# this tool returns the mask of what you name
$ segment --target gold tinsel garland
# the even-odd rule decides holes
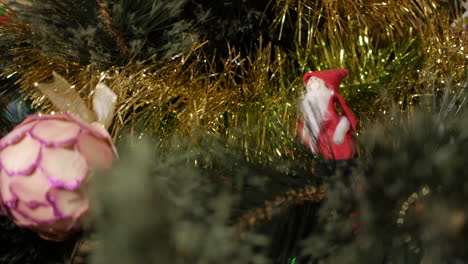
[[[290,190],[284,194],[277,196],[273,201],[264,201],[264,206],[253,209],[243,214],[237,222],[236,229],[241,235],[250,229],[257,228],[269,221],[283,210],[294,205],[300,205],[306,203],[322,201],[325,197],[325,189],[322,187],[318,187],[309,185],[297,190]]]
[[[410,109],[416,97],[433,93],[432,89],[434,82],[450,81],[455,91],[466,78],[466,64],[467,56],[466,39],[450,28],[450,17],[447,10],[441,9],[438,1],[424,0],[380,1],[339,1],[275,0],[270,5],[277,14],[270,28],[281,40],[286,29],[292,30],[295,49],[290,53],[259,38],[258,48],[250,54],[242,54],[229,45],[229,56],[218,57],[202,49],[203,44],[194,47],[190,53],[177,56],[170,60],[153,63],[132,63],[125,67],[116,67],[103,71],[96,71],[92,65],[80,65],[72,62],[51,60],[41,55],[41,51],[35,47],[21,44],[34,36],[29,28],[34,25],[12,24],[0,26],[0,35],[14,35],[19,41],[12,51],[17,55],[4,71],[4,75],[19,74],[23,92],[44,112],[50,111],[50,106],[39,92],[33,88],[33,83],[46,80],[52,71],[57,71],[73,84],[83,97],[90,101],[95,83],[105,74],[107,84],[118,94],[117,114],[111,129],[114,137],[119,137],[121,130],[133,131],[136,126],[143,124],[148,132],[168,136],[174,133],[188,134],[195,128],[222,135],[243,146],[250,157],[268,160],[269,155],[293,160],[298,153],[294,139],[297,116],[296,104],[302,89],[301,77],[305,71],[339,67],[348,68],[351,73],[342,90],[360,121],[371,121],[386,115],[392,104],[397,103],[403,111]],[[223,66],[221,70],[215,70],[220,60]]]

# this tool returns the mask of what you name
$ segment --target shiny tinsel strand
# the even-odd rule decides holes
[[[309,202],[319,202],[325,198],[325,190],[323,187],[309,186],[304,186],[306,187],[296,190],[291,190],[282,195],[278,196],[273,200],[264,202],[264,206],[250,210],[242,215],[236,225],[236,228],[242,233],[253,228],[257,228],[270,220],[282,210],[294,205],[300,205]]]

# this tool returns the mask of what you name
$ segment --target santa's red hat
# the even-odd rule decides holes
[[[307,85],[308,80],[312,77],[316,77],[322,80],[326,83],[328,87],[338,93],[340,84],[344,78],[348,75],[348,70],[344,69],[331,69],[329,70],[318,71],[310,72],[306,73],[303,78],[304,84]]]

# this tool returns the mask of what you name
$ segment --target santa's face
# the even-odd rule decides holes
[[[307,91],[310,92],[315,92],[319,91],[328,90],[328,87],[324,81],[316,77],[310,77],[308,81],[306,87]]]

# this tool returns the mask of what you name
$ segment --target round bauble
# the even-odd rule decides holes
[[[115,146],[110,136],[104,127],[96,123],[89,124],[69,114],[60,115],[34,115],[30,116],[0,140],[0,201],[3,213],[10,217],[18,226],[28,228],[36,232],[45,239],[58,241],[66,239],[70,234],[81,229],[81,220],[88,210],[89,206],[89,201],[86,194],[89,180],[97,170],[108,170],[116,156]]]

